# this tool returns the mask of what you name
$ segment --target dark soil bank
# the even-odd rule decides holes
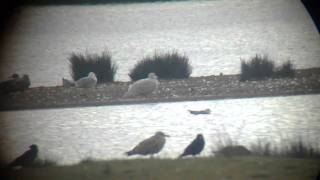
[[[260,81],[253,81],[239,82],[239,75],[227,75],[217,76],[195,77],[181,80],[164,80],[160,81],[159,89],[153,94],[147,97],[124,98],[123,96],[131,82],[118,82],[101,85],[91,89],[84,89],[72,87],[66,88],[60,86],[54,87],[39,87],[31,88],[23,92],[19,92],[1,96],[0,110],[38,109],[43,108],[54,108],[111,105],[148,103],[165,102],[186,101],[209,100],[231,98],[244,98],[253,97],[276,96],[311,94],[315,94],[320,93],[320,68],[297,70],[296,74],[294,78],[271,79]]]

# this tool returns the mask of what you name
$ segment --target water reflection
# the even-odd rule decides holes
[[[299,0],[290,1],[286,0],[269,1],[259,0],[253,1],[225,0],[223,1],[190,1],[163,3],[114,4],[91,6],[57,6],[25,7],[21,12],[17,22],[7,34],[3,42],[3,47],[0,51],[0,79],[4,80],[9,75],[15,72],[21,74],[29,74],[33,86],[53,86],[61,84],[61,77],[70,77],[68,69],[68,63],[67,59],[71,52],[101,52],[107,47],[113,53],[113,58],[119,66],[116,80],[125,81],[129,80],[128,74],[130,69],[145,55],[151,55],[155,49],[159,52],[177,49],[189,57],[194,69],[192,76],[199,76],[217,74],[221,72],[225,74],[238,73],[239,69],[240,58],[247,58],[257,53],[266,53],[279,64],[290,58],[297,68],[319,67],[319,56],[320,52],[319,35],[307,12]]]
[[[248,145],[258,139],[270,141],[276,143],[280,143],[287,139],[294,139],[300,136],[316,143],[320,136],[319,112],[320,104],[320,95],[309,95],[307,96],[300,96],[227,100],[150,104],[96,107],[25,111],[1,112],[0,135],[7,138],[1,140],[4,147],[8,147],[7,158],[11,159],[24,151],[29,144],[38,144],[40,149],[40,156],[56,160],[60,163],[74,163],[84,158],[90,157],[99,159],[124,158],[124,152],[129,150],[142,140],[160,130],[171,135],[159,157],[177,157],[198,133],[203,133],[206,140],[206,146],[202,155],[209,155],[214,147],[216,142],[223,137],[229,137],[241,144]],[[204,109],[211,108],[211,115],[191,115],[187,109]]]

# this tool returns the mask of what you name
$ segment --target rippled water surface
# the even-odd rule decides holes
[[[320,95],[308,95],[306,96],[298,96],[267,98],[259,98],[228,100],[170,103],[135,105],[109,106],[101,107],[79,108],[25,111],[1,112],[0,131],[1,143],[7,152],[7,158],[11,159],[21,153],[32,143],[38,144],[41,152],[40,157],[53,159],[61,163],[74,163],[88,157],[102,159],[126,158],[123,153],[129,150],[139,142],[160,130],[170,135],[164,148],[158,156],[163,157],[175,157],[179,155],[187,144],[199,133],[203,133],[206,140],[206,146],[202,155],[209,155],[220,139],[231,138],[240,144],[249,145],[260,140],[269,141],[275,144],[280,144],[286,141],[300,138],[316,144],[320,136]],[[213,112],[209,115],[190,115],[187,109],[198,110],[208,108]]]
[[[119,67],[116,79],[122,81],[128,80],[128,72],[138,60],[147,55],[151,55],[156,50],[161,52],[176,49],[189,57],[193,67],[193,76],[209,75],[222,73],[226,74],[239,72],[240,58],[247,58],[258,53],[268,54],[278,63],[291,59],[298,68],[306,68],[320,66],[320,38],[316,29],[300,0],[276,0],[272,1],[258,0],[218,0],[214,1],[194,1],[122,4],[79,6],[53,6],[29,7],[22,9],[17,20],[7,34],[0,52],[0,64],[1,70],[0,79],[4,79],[12,73],[28,73],[31,78],[32,86],[48,86],[61,85],[62,76],[69,78],[69,73],[67,59],[71,52],[101,52],[107,47],[113,55],[115,61]]]
[[[3,40],[0,55],[0,80],[5,79],[11,72],[30,74],[32,86],[51,86],[61,84],[61,77],[69,77],[67,58],[71,52],[102,52],[107,46],[119,68],[116,80],[124,81],[128,80],[128,72],[139,59],[156,51],[160,52],[175,49],[189,57],[193,67],[193,76],[217,74],[221,72],[226,74],[239,72],[240,58],[247,58],[257,53],[267,53],[279,63],[290,58],[298,68],[320,67],[320,40],[319,35],[308,14],[299,0],[279,0],[275,1],[251,0],[219,0],[215,1],[199,1],[121,4],[81,6],[51,6],[27,7],[22,9]],[[74,163],[88,157],[100,159],[124,158],[123,152],[129,150],[139,142],[160,130],[171,135],[159,157],[176,157],[198,133],[203,133],[206,140],[206,147],[202,155],[209,155],[220,139],[230,138],[241,144],[248,145],[259,140],[271,141],[276,144],[301,137],[315,144],[320,137],[320,95],[303,96],[190,102],[150,104],[43,110],[0,112],[0,141],[9,161],[23,152],[32,142],[40,146],[40,156],[58,161],[60,163]],[[209,115],[200,115],[196,116],[189,114],[188,109],[198,110],[208,108],[213,112]]]

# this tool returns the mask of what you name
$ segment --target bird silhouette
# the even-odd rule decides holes
[[[165,137],[169,137],[169,136],[160,131],[158,132],[156,132],[155,135],[151,136],[150,138],[146,139],[141,142],[130,151],[129,151],[125,153],[129,156],[137,154],[140,155],[152,155],[157,153],[161,151],[166,141]]]
[[[15,167],[19,166],[23,167],[27,167],[32,165],[34,161],[37,157],[38,153],[38,149],[37,145],[33,144],[32,145],[28,147],[31,148],[25,152],[20,156],[18,157],[7,166],[10,167]]]
[[[124,96],[125,97],[130,97],[140,95],[146,95],[150,94],[155,91],[158,87],[159,82],[158,81],[157,77],[155,73],[149,73],[148,76],[148,78],[142,79],[139,80],[130,85],[128,90]]]
[[[68,87],[66,88],[70,87],[74,87],[75,86],[75,82],[64,78],[62,78],[62,86],[64,87]]]
[[[188,110],[191,114],[195,115],[204,114],[210,114],[211,112],[211,110],[207,108],[208,109],[200,110]]]
[[[23,91],[29,88],[29,87],[31,83],[28,75],[23,75],[23,76],[21,79],[18,74],[14,74],[10,77],[9,77],[10,79],[6,81],[0,83],[0,91],[2,94],[6,94],[19,91]]]
[[[19,74],[13,73],[15,74],[13,74],[10,76],[8,77],[11,79],[15,79],[20,78]]]
[[[202,134],[198,134],[196,138],[186,147],[183,153],[179,156],[180,158],[184,156],[191,155],[195,155],[200,154],[203,149],[205,145],[205,143],[204,138]]]

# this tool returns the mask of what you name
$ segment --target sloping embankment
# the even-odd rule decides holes
[[[149,103],[164,102],[186,101],[209,100],[231,98],[245,98],[252,97],[275,96],[311,94],[320,93],[320,68],[315,68],[311,69],[297,70],[295,78],[269,79],[262,81],[255,81],[239,82],[239,75],[208,76],[204,77],[193,77],[188,79],[161,81],[160,86],[157,92],[147,97],[124,98],[123,95],[127,90],[130,82],[118,82],[101,85],[95,88],[89,89],[73,88],[65,88],[60,86],[54,87],[39,87],[31,88],[23,92],[14,93],[7,95],[1,96],[0,110],[38,109],[45,108],[81,107],[86,106],[111,105]]]
[[[115,180],[119,179],[124,180],[141,179],[164,180],[192,180],[196,179],[207,180],[223,179],[246,180],[276,179],[285,180],[315,180],[318,173],[319,167],[318,159],[290,158],[268,157],[252,157],[248,156],[238,157],[214,157],[198,158],[176,159],[163,159],[159,158],[147,159],[119,160],[109,161],[92,161],[80,163],[75,165],[63,166],[57,166],[37,168],[24,168],[17,171],[7,171],[4,177],[9,180],[21,179],[28,180],[40,179],[51,180],[74,180],[110,179]]]

